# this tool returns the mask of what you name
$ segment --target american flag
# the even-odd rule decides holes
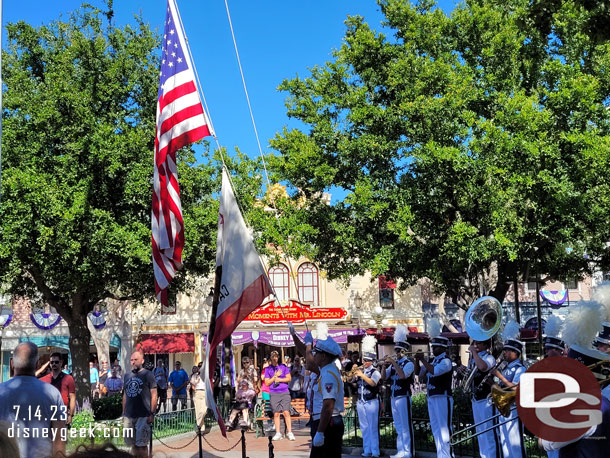
[[[185,146],[213,133],[210,123],[201,103],[195,82],[184,34],[178,18],[177,6],[174,0],[168,0],[164,33],[156,121],[154,188],[152,202],[152,247],[156,294],[162,305],[167,306],[167,287],[182,264],[182,252],[184,244],[184,230],[176,163],[176,151]]]

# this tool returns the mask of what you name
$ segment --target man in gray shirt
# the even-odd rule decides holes
[[[124,428],[132,430],[131,437],[125,437],[125,443],[132,446],[132,454],[137,457],[148,457],[147,446],[150,439],[151,429],[157,405],[157,387],[155,379],[152,373],[143,367],[144,359],[141,352],[137,351],[131,355],[132,371],[124,375],[123,413],[124,421]]]
[[[11,362],[14,370],[15,376],[8,381],[0,384],[0,419],[8,429],[8,436],[16,439],[21,457],[36,458],[45,458],[60,452],[65,453],[65,443],[67,432],[65,428],[65,423],[68,413],[60,393],[53,385],[41,381],[34,377],[38,360],[38,349],[36,345],[30,342],[22,342],[16,348]]]

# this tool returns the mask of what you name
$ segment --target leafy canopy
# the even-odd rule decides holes
[[[610,202],[608,167],[610,163],[609,113],[606,109],[610,83],[610,43],[586,31],[593,15],[600,13],[583,8],[582,2],[560,1],[548,16],[528,0],[470,0],[459,4],[449,17],[431,1],[378,0],[391,37],[373,29],[359,17],[348,17],[344,42],[331,61],[311,69],[311,76],[283,81],[279,88],[288,93],[287,113],[305,127],[278,132],[271,145],[281,153],[271,159],[273,171],[308,198],[309,205],[301,217],[306,227],[299,237],[332,278],[370,271],[375,275],[389,275],[409,283],[428,276],[439,289],[466,303],[479,295],[481,286],[502,300],[513,278],[526,278],[538,270],[560,280],[589,272],[595,267],[607,268],[610,258],[606,244],[610,237],[608,222]],[[330,207],[315,197],[337,186],[345,195]],[[540,27],[541,14],[549,26]]]

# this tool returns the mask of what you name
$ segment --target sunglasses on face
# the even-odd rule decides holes
[[[50,364],[54,365],[56,364],[60,364],[60,361],[50,361]]]

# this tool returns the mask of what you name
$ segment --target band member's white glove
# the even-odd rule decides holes
[[[304,339],[304,343],[307,345],[312,345],[313,347],[313,336],[311,332],[309,331],[306,332]]]
[[[319,447],[323,446],[324,442],[324,433],[320,432],[316,432],[315,436],[314,436],[312,444],[313,444],[313,447]]]

